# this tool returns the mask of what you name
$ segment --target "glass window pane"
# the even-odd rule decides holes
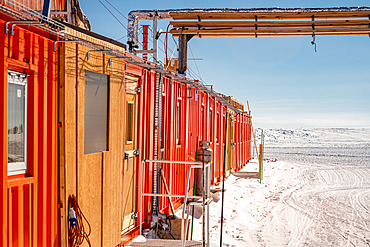
[[[180,144],[180,103],[181,102],[177,101],[177,105],[176,126],[176,142],[179,146]]]
[[[25,113],[26,105],[26,91],[27,75],[19,73],[9,71],[8,74],[8,133],[8,175],[12,175],[21,174],[26,172],[26,111]]]
[[[133,140],[132,135],[133,137],[133,105],[132,103],[128,103],[127,114],[127,122],[126,126],[127,130],[127,141],[131,141]]]
[[[216,119],[216,143],[219,143],[219,131],[220,131],[218,127],[220,124],[219,112],[218,114],[217,112]]]
[[[84,127],[84,153],[86,154],[104,151],[108,151],[108,99],[109,101],[108,92],[108,76],[106,75],[89,71],[85,71],[85,104]]]

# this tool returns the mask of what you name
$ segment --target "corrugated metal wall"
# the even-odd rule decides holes
[[[2,237],[0,246],[58,246],[57,197],[58,193],[57,186],[57,101],[58,75],[57,71],[58,59],[57,55],[53,50],[53,41],[16,26],[14,36],[6,35],[4,29],[5,21],[0,19],[0,97],[1,101],[0,108],[0,154],[2,166],[0,171],[1,187],[0,199],[2,203],[0,212]],[[7,176],[7,94],[7,70],[28,74],[27,125],[27,173],[22,175]]]
[[[31,9],[41,12],[43,8],[44,2],[44,0],[16,0],[18,3]],[[67,10],[66,1],[67,0],[53,0],[51,6],[51,11],[65,11]],[[10,1],[4,0],[0,0],[0,3],[2,3],[12,6],[12,4]]]

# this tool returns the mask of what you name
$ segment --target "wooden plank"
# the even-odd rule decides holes
[[[66,103],[65,98],[66,97],[65,90],[65,76],[66,71],[65,68],[65,57],[66,50],[64,45],[59,48],[59,80],[58,89],[59,93],[58,116],[58,120],[61,124],[58,134],[59,141],[58,145],[59,159],[59,199],[60,197],[59,203],[63,203],[64,207],[60,208],[59,214],[60,216],[59,220],[60,234],[60,240],[61,246],[67,246],[68,242],[67,240],[68,236],[67,225],[67,212],[66,208],[67,208],[66,179],[66,162],[65,164],[66,156],[66,147],[65,135],[66,137],[65,128],[65,107]]]
[[[185,28],[183,29],[194,28],[200,29],[207,28],[234,28],[232,27],[245,28],[250,27],[254,28],[257,24],[257,28],[264,27],[309,27],[311,28],[313,24],[316,27],[368,27],[370,23],[370,20],[366,19],[364,20],[333,20],[317,21],[319,20],[311,21],[250,21],[171,21],[170,24],[175,28]]]
[[[73,194],[77,196],[77,168],[76,162],[77,160],[76,149],[77,123],[76,102],[77,60],[78,58],[77,45],[72,43],[64,43],[60,49],[60,84],[59,97],[60,103],[59,120],[62,124],[59,132],[60,136],[59,144],[60,150],[60,195],[61,203],[64,205],[61,211],[61,246],[68,246],[68,196]]]
[[[232,11],[228,12],[170,12],[170,16],[175,20],[198,20],[199,17],[203,20],[256,20],[256,16],[258,20],[290,19],[311,19],[313,15],[317,19],[331,19],[354,18],[366,18],[370,15],[370,11],[365,10],[361,11],[317,11],[297,12],[287,11],[283,12],[283,10],[280,12],[267,12],[261,11],[239,12]]]
[[[108,61],[109,57],[104,56],[105,73],[110,75],[109,88],[109,151],[103,153],[103,162],[102,212],[102,246],[116,246],[120,241],[121,224],[122,182],[123,150],[124,136],[123,131],[125,115],[124,114],[124,98],[125,94],[124,77],[124,60],[117,60],[108,67]]]
[[[370,33],[370,28],[325,28],[315,29],[309,28],[303,29],[294,29],[296,28],[288,29],[269,29],[259,29],[258,30],[252,29],[229,29],[207,30],[204,29],[200,30],[171,30],[170,33],[174,35],[186,34],[205,35],[230,35],[237,34],[235,35],[248,34],[268,34],[272,35],[283,34],[300,34],[304,33],[309,34],[315,33],[316,34],[334,34],[357,33],[366,33],[364,32]]]
[[[258,38],[259,37],[289,37],[308,36],[312,36],[312,33],[306,32],[303,33],[257,33]],[[256,33],[247,33],[229,34],[221,33],[219,34],[194,34],[196,38],[197,37],[247,37],[256,37]],[[327,33],[315,33],[316,36],[354,36],[369,35],[370,31],[368,32],[347,32]],[[179,36],[174,34],[173,36],[175,37]]]
[[[87,58],[87,53],[90,49],[85,47],[79,46],[78,54],[77,73],[77,102],[76,100],[77,125],[77,197],[80,207],[90,224],[92,230],[89,239],[95,245],[102,245],[102,240],[101,236],[102,222],[101,216],[102,208],[102,173],[103,161],[101,152],[85,155],[84,152],[84,116],[85,94],[85,70],[101,73],[103,72],[103,67],[102,54],[98,52],[91,53],[89,61]]]
[[[131,242],[127,245],[134,247],[135,246],[141,246],[160,247],[178,247],[182,246],[182,244],[181,240],[171,240],[165,239],[167,240],[161,239],[146,239],[146,242],[141,243],[137,242]],[[191,240],[187,240],[185,243],[185,246],[202,246],[202,242],[198,241]]]

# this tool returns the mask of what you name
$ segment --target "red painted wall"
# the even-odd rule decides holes
[[[0,215],[1,246],[58,246],[58,227],[57,206],[58,194],[57,185],[58,181],[57,160],[57,108],[58,70],[58,56],[53,50],[53,41],[41,35],[16,26],[14,35],[6,35],[4,30],[5,20],[0,19],[0,148],[1,169],[0,171],[1,185],[0,200],[2,201]],[[27,115],[27,174],[12,176],[7,176],[7,82],[7,70],[10,70],[28,74]],[[29,60],[30,66],[25,60]]]

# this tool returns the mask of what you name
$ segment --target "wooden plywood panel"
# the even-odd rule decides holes
[[[108,62],[110,57],[101,53],[74,43],[64,43],[60,52],[63,53],[60,69],[61,75],[60,102],[64,105],[60,107],[60,119],[62,123],[61,134],[61,147],[60,151],[61,170],[63,174],[61,178],[61,200],[64,200],[63,205],[67,205],[69,195],[76,194],[80,207],[90,224],[92,229],[90,237],[91,246],[116,246],[120,241],[122,210],[122,174],[124,142],[124,121],[125,83],[124,79],[125,69],[125,62],[120,59],[113,59],[110,66]],[[84,148],[85,70],[109,75],[109,92],[108,151],[84,155]],[[64,206],[62,218],[62,246],[67,246],[68,208]],[[86,36],[82,38],[95,43],[103,42]],[[86,55],[90,50],[89,61]],[[87,246],[86,242],[83,246]]]
[[[85,70],[99,73],[103,73],[103,55],[97,51],[90,54],[90,59],[87,61],[87,56],[88,48],[79,46],[77,60],[77,103],[76,107],[77,111],[77,198],[81,209],[85,215],[91,226],[92,230],[90,237],[91,246],[101,246],[102,241],[101,237],[102,211],[102,179],[103,155],[101,152],[87,155],[84,155],[84,118],[85,86]]]
[[[105,58],[105,71],[109,76],[109,89],[110,93],[109,110],[109,152],[104,152],[103,161],[103,183],[102,226],[102,246],[116,246],[120,241],[121,224],[122,214],[121,210],[122,196],[122,181],[124,137],[124,107],[125,93],[124,70],[124,64],[123,60],[114,60],[109,67],[108,65],[108,57]]]
[[[366,18],[370,15],[370,11],[366,10],[360,11],[298,11],[254,11],[241,11],[237,12],[233,11],[227,12],[195,12],[197,11],[190,12],[170,12],[171,17],[175,20],[198,20],[199,18],[202,20],[255,20],[256,18],[259,20],[289,19],[310,19],[313,15],[319,19],[324,19],[359,18]]]
[[[79,157],[78,170],[78,192],[77,196],[79,205],[82,211],[89,222],[91,227],[91,234],[89,238],[92,246],[104,246],[101,244],[102,214],[102,175],[103,157],[103,153],[99,153],[91,154]],[[87,246],[86,242],[81,246]]]
[[[77,167],[76,163],[77,159],[76,152],[77,143],[76,136],[77,124],[76,103],[77,91],[76,93],[77,56],[77,44],[65,43],[60,50],[60,69],[59,73],[60,77],[59,90],[59,120],[62,124],[59,131],[60,165],[60,200],[63,205],[68,205],[68,196],[72,194],[77,194]],[[68,206],[63,206],[61,214],[61,246],[67,246],[68,240]]]

